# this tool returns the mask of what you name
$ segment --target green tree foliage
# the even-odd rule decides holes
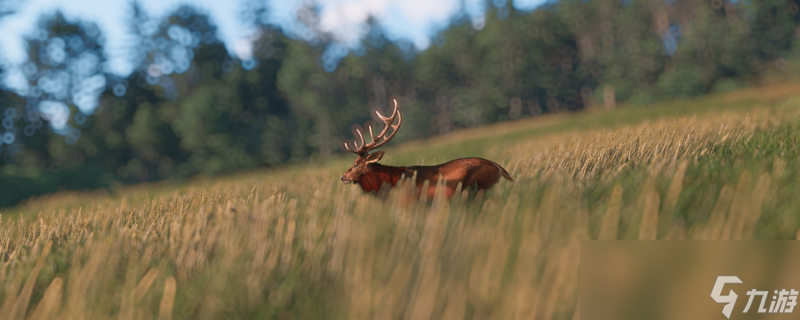
[[[351,141],[357,127],[379,123],[374,111],[388,112],[390,98],[399,99],[405,124],[393,143],[445,134],[455,130],[549,113],[580,110],[605,103],[607,98],[633,104],[739,88],[766,70],[782,68],[797,51],[798,0],[560,0],[531,12],[518,11],[507,5],[489,8],[485,20],[474,22],[464,15],[455,16],[450,27],[432,39],[431,48],[417,53],[408,42],[391,42],[373,20],[360,47],[342,57],[331,59],[329,53],[344,48],[316,27],[313,7],[302,11],[300,22],[317,34],[311,42],[295,39],[252,17],[263,15],[265,8],[247,9],[246,15],[259,30],[252,60],[235,60],[215,36],[215,28],[203,13],[185,5],[164,20],[148,16],[134,4],[131,8],[131,58],[138,66],[127,79],[105,74],[106,84],[97,108],[81,117],[81,100],[0,92],[1,106],[15,110],[0,135],[13,131],[17,140],[1,146],[4,164],[0,169],[1,205],[10,205],[25,197],[64,188],[88,188],[193,176],[223,174],[245,169],[322,159],[343,151],[342,142]],[[78,39],[90,52],[102,52],[101,36],[86,24],[66,22],[58,15],[43,18],[39,36],[29,39],[31,51],[28,79],[32,87],[49,70],[72,72],[65,66],[40,59],[53,39]],[[40,102],[47,99],[61,101],[69,110],[67,129],[59,130],[35,116]],[[65,51],[70,59],[80,57],[81,51]]]
[[[3,118],[2,134],[3,142],[0,146],[0,154],[7,165],[0,167],[0,206],[11,205],[32,195],[64,189],[94,188],[106,186],[115,178],[101,167],[95,166],[96,158],[92,158],[97,149],[85,139],[80,139],[81,129],[92,128],[92,118],[88,117],[98,105],[95,98],[105,89],[105,78],[99,71],[103,61],[100,51],[101,35],[97,27],[91,24],[69,23],[59,14],[42,18],[39,23],[40,30],[28,40],[30,61],[21,66],[19,73],[25,97],[8,91],[0,91],[0,107]]]

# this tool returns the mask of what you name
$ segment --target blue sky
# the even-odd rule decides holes
[[[465,11],[477,29],[481,29],[486,8],[484,0],[317,0],[312,2],[320,8],[318,26],[321,30],[331,33],[344,48],[355,48],[367,32],[365,21],[373,16],[391,40],[407,40],[418,50],[424,50],[430,45],[431,37],[447,25],[453,15]],[[127,37],[126,26],[130,0],[29,0],[23,2],[16,13],[0,19],[0,53],[6,63],[16,64],[27,60],[24,37],[35,29],[36,22],[41,15],[59,10],[69,19],[80,19],[97,23],[106,38],[105,53],[109,59],[109,71],[121,75],[127,75],[133,68],[123,52]],[[218,34],[232,54],[244,59],[249,57],[251,39],[254,35],[252,28],[242,22],[241,15],[243,6],[241,0],[226,1],[214,0],[139,0],[144,9],[154,16],[169,14],[181,4],[190,3],[209,13],[211,19],[218,27]],[[313,0],[265,0],[271,9],[263,20],[281,26],[284,30],[301,38],[309,38],[313,36],[295,28],[298,8]],[[545,0],[516,0],[508,4],[520,9],[532,9],[542,4]],[[497,6],[508,5],[506,0],[493,0],[492,4]]]

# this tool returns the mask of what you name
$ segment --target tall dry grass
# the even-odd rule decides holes
[[[411,184],[390,190],[385,200],[337,182],[337,170],[320,167],[210,183],[196,187],[115,200],[100,198],[90,204],[60,210],[57,201],[38,204],[42,212],[0,222],[0,312],[4,319],[208,319],[231,318],[320,319],[578,319],[578,270],[581,239],[743,239],[793,236],[797,229],[797,213],[786,206],[795,189],[781,193],[780,188],[790,186],[798,170],[797,136],[784,128],[797,123],[798,113],[788,106],[648,123],[614,129],[581,131],[498,144],[487,149],[487,157],[502,161],[517,181],[500,183],[490,191],[408,202]]]

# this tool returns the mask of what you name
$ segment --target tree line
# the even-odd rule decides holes
[[[454,130],[551,113],[612,106],[620,102],[636,104],[739,88],[766,70],[783,68],[797,54],[798,2],[794,0],[561,0],[532,11],[517,11],[509,4],[489,5],[485,20],[476,22],[464,13],[454,16],[450,27],[433,38],[430,48],[417,53],[410,43],[389,40],[374,21],[361,47],[338,59],[325,56],[331,50],[345,50],[317,28],[313,7],[303,9],[300,22],[318,35],[314,41],[302,41],[259,19],[269,8],[257,4],[247,10],[246,19],[259,30],[252,60],[234,59],[215,35],[215,27],[204,13],[186,5],[165,18],[152,18],[132,3],[128,25],[130,33],[128,57],[137,67],[128,77],[119,77],[107,72],[103,33],[91,23],[67,21],[58,13],[40,18],[38,31],[27,39],[30,61],[1,71],[13,78],[12,85],[0,91],[0,142],[0,206],[9,206],[33,195],[64,189],[99,188],[131,183],[231,173],[240,170],[324,159],[343,151],[342,142],[352,137],[353,125],[375,120],[373,110],[387,111],[389,98],[400,100],[405,126],[393,143],[445,134]]]

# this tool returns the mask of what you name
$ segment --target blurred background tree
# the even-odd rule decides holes
[[[253,55],[245,60],[234,58],[216,36],[216,28],[203,11],[183,5],[166,17],[151,17],[134,2],[129,9],[129,58],[137,67],[127,78],[107,73],[103,34],[94,24],[67,20],[59,13],[41,17],[37,31],[27,39],[30,60],[18,66],[2,66],[6,81],[14,85],[0,91],[0,162],[0,206],[12,205],[25,198],[61,189],[100,188],[121,184],[223,174],[254,168],[325,159],[343,151],[342,142],[350,139],[356,127],[376,122],[375,111],[389,112],[389,99],[399,98],[404,116],[404,128],[393,143],[450,133],[455,130],[551,113],[575,111],[625,102],[632,105],[736,89],[756,81],[768,71],[785,69],[798,59],[798,0],[560,0],[531,11],[519,11],[504,1],[487,1],[485,18],[475,20],[463,13],[455,16],[446,30],[435,36],[429,49],[418,53],[410,42],[392,40],[376,21],[369,21],[365,37],[356,45],[346,45],[321,29],[313,2],[299,11],[298,21],[311,37],[300,38],[260,19],[270,8],[255,1],[242,11],[242,19],[254,26]],[[13,12],[15,1],[0,1],[0,16]]]

